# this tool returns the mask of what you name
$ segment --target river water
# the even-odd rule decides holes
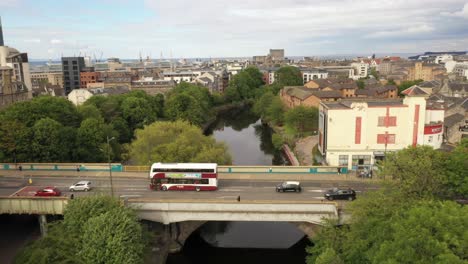
[[[169,255],[167,264],[205,263],[219,263],[234,264],[241,263],[305,263],[305,248],[310,245],[309,239],[298,229],[290,223],[278,222],[207,222],[188,238],[181,252]],[[228,146],[232,156],[234,165],[284,165],[288,163],[282,152],[274,149],[271,138],[272,132],[271,128],[262,124],[258,117],[254,115],[248,110],[240,110],[223,115],[205,133],[212,136],[218,141],[224,141]]]

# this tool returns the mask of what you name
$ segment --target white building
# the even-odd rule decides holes
[[[191,82],[201,75],[201,72],[187,71],[182,71],[178,72],[163,72],[164,80],[168,81],[171,80],[177,83],[178,84],[182,82]]]
[[[304,84],[312,80],[319,79],[327,79],[328,77],[328,72],[321,70],[304,70],[306,71],[302,71],[303,82]]]
[[[427,93],[415,87],[412,91],[407,91],[407,95],[404,99],[390,100],[344,100],[337,102],[321,102],[319,108],[319,149],[329,166],[346,166],[350,169],[356,170],[362,167],[371,168],[377,161],[383,159],[387,151],[397,151],[409,146],[424,145],[429,145],[435,148],[440,148],[443,140],[443,131],[444,109],[428,109],[426,105]]]
[[[349,77],[353,79],[356,80],[357,80],[361,78],[366,78],[368,75],[368,69],[369,65],[366,63],[361,62],[359,63],[352,63],[351,66],[354,70],[352,74],[353,75]]]

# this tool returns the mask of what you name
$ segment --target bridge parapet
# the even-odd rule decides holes
[[[17,197],[11,196],[13,197],[0,197],[0,214],[63,214],[65,208],[68,202],[68,197]]]
[[[281,203],[269,201],[227,202],[215,201],[182,201],[178,200],[174,201],[160,200],[161,201],[136,199],[131,199],[127,201],[127,205],[135,209],[140,218],[167,224],[186,221],[273,221],[296,222],[307,222],[315,224],[321,224],[323,219],[338,219],[338,213],[336,203],[313,203],[295,202]]]

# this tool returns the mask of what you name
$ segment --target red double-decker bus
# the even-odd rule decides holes
[[[151,167],[149,175],[151,181],[150,188],[154,190],[161,190],[165,191],[172,190],[208,191],[217,190],[218,183],[217,174],[217,163],[154,163]]]

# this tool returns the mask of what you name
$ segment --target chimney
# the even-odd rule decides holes
[[[0,18],[0,46],[4,46],[3,34],[1,20],[1,16]]]

